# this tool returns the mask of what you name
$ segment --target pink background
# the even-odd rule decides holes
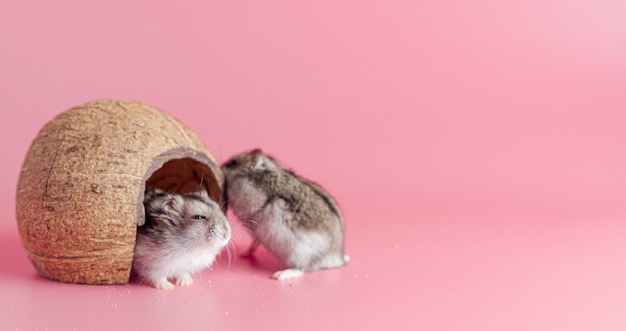
[[[0,4],[0,142],[3,155],[0,165],[0,329],[129,329],[454,330],[626,330],[626,2],[618,0],[430,1],[106,1],[100,2],[68,1],[11,1]],[[165,292],[134,284],[123,286],[88,286],[57,283],[39,277],[22,252],[15,217],[15,189],[23,158],[38,130],[61,111],[90,100],[110,97],[141,100],[169,112],[193,128],[221,162],[237,152],[260,146],[300,173],[321,183],[337,197],[346,214],[346,249],[353,259],[346,268],[309,274],[300,279],[279,283],[268,278],[280,265],[263,249],[255,261],[223,256],[214,269],[196,276],[194,285]],[[236,231],[232,249],[241,252],[251,239],[244,231]]]

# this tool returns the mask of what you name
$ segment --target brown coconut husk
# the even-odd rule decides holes
[[[191,129],[165,112],[139,102],[120,100],[99,100],[78,106],[62,113],[44,126],[34,140],[26,156],[20,175],[17,191],[17,218],[20,235],[28,258],[42,276],[62,282],[91,284],[123,284],[129,281],[137,228],[144,223],[143,197],[146,187],[157,187],[168,191],[180,193],[190,192],[205,187],[216,202],[222,202],[223,175],[214,157]]]

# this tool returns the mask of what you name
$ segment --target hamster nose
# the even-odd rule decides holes
[[[229,226],[225,226],[222,232],[222,238],[226,241],[228,241],[230,239],[231,235],[231,231]]]

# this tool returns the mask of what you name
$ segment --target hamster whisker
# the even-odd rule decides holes
[[[240,254],[239,250],[240,250],[242,246],[242,242],[241,237],[239,237],[234,241],[232,242],[233,246],[234,254],[235,252],[235,257],[238,257]],[[248,228],[242,226],[242,227],[238,228],[241,229],[251,236],[252,236],[252,234]]]
[[[199,191],[203,190],[203,189],[204,173],[201,173],[201,176],[199,186],[197,189],[197,191]]]
[[[241,196],[236,200],[238,201],[229,201],[228,204],[229,204],[231,209],[234,210],[238,207],[241,200],[242,200],[242,196]]]
[[[250,229],[247,227],[243,227],[244,231],[248,233],[250,236],[254,237],[254,232]]]
[[[229,271],[232,264],[232,258],[230,250],[230,243],[224,247],[228,258],[228,268],[227,268]]]
[[[236,243],[238,242],[238,238],[231,236],[231,238],[227,244],[224,248],[226,252],[226,256],[228,260],[228,268],[229,270],[237,256],[236,251],[237,251],[236,247],[237,247]],[[218,255],[218,259],[222,259],[223,254]]]
[[[231,203],[231,208],[234,210],[238,207],[240,202],[249,194],[252,189],[253,188],[248,187],[247,186],[243,192],[245,194],[241,194],[238,198],[234,203]]]
[[[258,222],[252,217],[247,217],[246,219],[245,217],[245,222],[251,223],[255,225],[258,225]]]

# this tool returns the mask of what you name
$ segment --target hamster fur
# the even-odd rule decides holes
[[[146,221],[143,226],[138,227],[132,270],[142,280],[159,289],[171,289],[175,287],[168,279],[174,280],[177,285],[189,285],[193,283],[192,275],[210,267],[221,250],[229,242],[231,235],[230,226],[224,214],[216,202],[210,199],[206,191],[202,190],[195,193],[183,194],[168,193],[159,189],[148,189],[145,193],[144,202]]]
[[[226,179],[225,191],[226,199],[235,214],[252,233],[254,241],[244,256],[252,254],[260,243],[289,268],[274,273],[272,278],[283,279],[300,276],[305,272],[343,266],[348,260],[348,256],[344,254],[344,222],[342,214],[334,198],[318,185],[297,175],[286,169],[276,159],[264,154],[259,148],[249,152],[238,155],[223,164],[222,168]]]

